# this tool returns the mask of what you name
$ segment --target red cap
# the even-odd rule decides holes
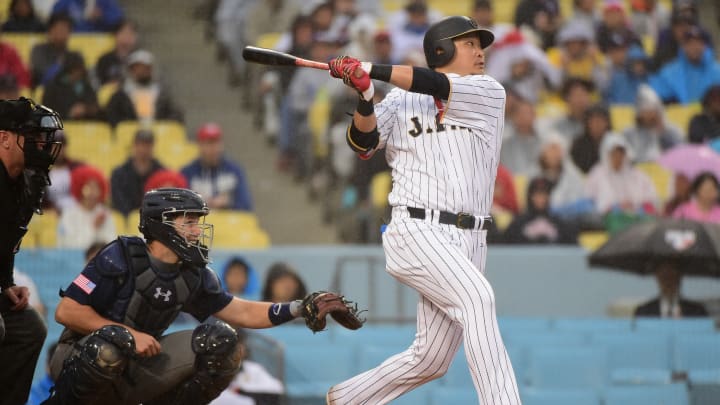
[[[148,178],[145,184],[144,192],[163,187],[185,188],[189,187],[187,181],[181,173],[171,170],[158,170]]]
[[[199,128],[197,132],[197,141],[211,141],[218,140],[222,139],[222,130],[218,124],[212,123],[206,123]]]

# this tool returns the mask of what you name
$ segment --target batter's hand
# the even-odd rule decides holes
[[[157,340],[152,336],[148,334],[141,332],[135,330],[129,329],[135,341],[135,345],[136,353],[141,357],[151,357],[156,355],[161,352],[161,346]]]
[[[344,78],[344,73],[348,68],[352,67],[354,71],[354,67],[359,66],[361,62],[357,59],[349,56],[340,56],[329,62],[329,71],[332,77],[337,78]]]
[[[10,309],[13,311],[19,311],[24,309],[27,307],[29,300],[29,296],[30,294],[28,288],[23,286],[13,286],[2,290],[3,292],[8,298],[11,302],[13,306]]]
[[[365,101],[371,101],[374,95],[374,87],[367,71],[363,69],[363,63],[354,58],[346,56],[341,56],[330,62],[330,75],[337,78],[342,78],[344,83],[350,87],[356,90]]]

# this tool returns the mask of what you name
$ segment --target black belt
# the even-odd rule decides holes
[[[475,229],[476,225],[476,220],[481,222],[479,230],[483,230],[487,229],[487,223],[491,222],[493,218],[489,217],[479,218],[471,214],[463,213],[456,214],[440,210],[438,222],[444,224],[453,225],[461,229]],[[407,207],[409,213],[411,218],[424,220],[426,217],[426,210],[421,208]]]

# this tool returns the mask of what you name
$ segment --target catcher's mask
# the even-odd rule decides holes
[[[18,135],[18,145],[23,151],[24,155],[25,167],[43,173],[47,173],[57,157],[62,147],[62,143],[55,137],[56,131],[63,129],[62,120],[56,112],[43,105],[36,104],[30,99],[23,97],[13,100],[0,100],[0,130],[12,131]],[[23,144],[19,143],[21,136],[24,140]]]
[[[210,262],[209,255],[213,237],[213,225],[204,222],[210,210],[200,194],[187,189],[175,188],[160,188],[146,193],[140,210],[140,220],[139,229],[143,234],[148,242],[155,240],[163,243],[183,260],[198,266],[203,266]]]

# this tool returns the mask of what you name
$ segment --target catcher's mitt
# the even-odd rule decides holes
[[[307,327],[314,332],[325,330],[326,326],[326,317],[328,314],[339,324],[348,329],[355,330],[360,328],[366,320],[359,317],[360,313],[363,312],[358,310],[356,303],[346,300],[344,296],[330,292],[320,291],[308,295],[302,302],[302,315],[305,320]]]

